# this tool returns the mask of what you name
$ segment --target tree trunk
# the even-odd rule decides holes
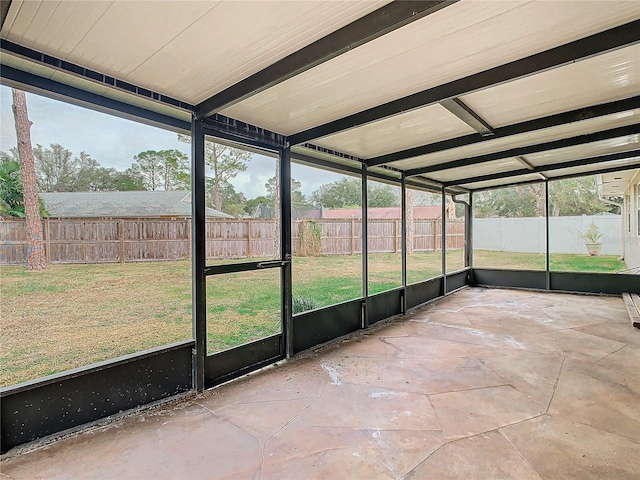
[[[36,177],[35,163],[32,148],[30,133],[31,123],[28,118],[26,96],[23,91],[12,89],[13,101],[13,110],[15,122],[24,198],[27,233],[27,254],[26,265],[28,270],[41,270],[46,268],[47,263],[44,248],[41,217]]]
[[[414,191],[411,189],[406,189],[406,253],[409,255],[414,253]]]
[[[544,184],[540,184],[536,185],[529,185],[534,195],[534,199],[535,203],[534,206],[535,212],[535,216],[538,217],[545,216],[546,212],[545,211],[545,200],[546,202],[545,193],[545,188]]]
[[[213,161],[214,177],[214,200],[215,210],[222,211],[222,204],[220,192],[221,181],[220,180],[220,174],[218,170],[218,164],[217,153]]]
[[[280,259],[281,255],[280,248],[281,250],[280,231],[281,233],[280,217],[281,219],[280,210],[280,157],[278,156],[276,163],[275,188],[274,215],[275,228],[274,237],[274,250],[273,259]]]
[[[456,211],[456,205],[454,201],[452,196],[449,196],[448,206],[447,211],[448,214],[446,218],[449,219],[455,219],[457,218]]]

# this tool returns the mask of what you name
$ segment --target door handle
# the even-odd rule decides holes
[[[290,263],[290,261],[278,260],[275,260],[271,261],[260,262],[257,264],[257,268],[260,269],[277,267],[281,267],[286,265],[286,264]]]

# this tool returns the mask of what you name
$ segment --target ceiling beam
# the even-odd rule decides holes
[[[428,1],[394,1],[380,8],[295,52],[203,101],[196,106],[196,115],[200,118],[209,116],[327,61],[399,28],[429,15],[447,6],[457,2],[459,0],[430,0]]]
[[[461,100],[458,98],[453,98],[451,99],[443,100],[438,103],[469,126],[478,132],[481,136],[486,137],[493,135],[493,128],[474,111]]]
[[[631,110],[640,108],[640,95],[620,100],[573,110],[515,124],[497,128],[493,130],[493,135],[484,137],[472,134],[383,155],[366,160],[368,166],[379,165],[465,146],[530,132],[546,128],[550,128],[575,122]]]
[[[521,156],[516,156],[518,157],[515,157],[517,161],[523,165],[526,168],[531,171],[535,171],[535,167],[525,159]]]
[[[110,88],[114,88],[143,98],[191,112],[194,110],[194,106],[163,94],[149,90],[145,88],[101,73],[64,60],[18,44],[3,39],[0,45],[0,51],[55,70]]]
[[[463,158],[438,164],[406,170],[405,175],[409,176],[426,174],[427,173],[469,166],[512,157],[516,157],[529,154],[601,141],[640,133],[640,122],[632,125],[621,127],[585,135],[579,135],[574,137],[505,150],[477,156]]]
[[[638,163],[628,164],[618,167],[613,167],[601,169],[591,172],[587,172],[568,174],[555,177],[549,178],[550,182],[572,178],[584,177],[586,176],[620,172],[640,168],[640,160]],[[525,180],[527,181],[512,182],[502,185],[469,189],[473,193],[517,186],[532,184],[537,184],[542,182],[542,180]]]
[[[307,142],[317,138],[323,137],[442,101],[474,92],[493,86],[581,60],[640,42],[640,20],[636,20],[600,33],[589,36],[539,53],[413,94],[303,131],[290,136],[291,145]]]
[[[535,171],[535,167],[530,163],[523,157],[522,156],[518,156],[514,158],[526,168],[531,171]],[[547,180],[546,176],[539,172],[537,172],[537,175],[543,180]]]
[[[171,130],[181,133],[190,133],[191,122],[153,111],[144,108],[68,85],[2,64],[1,69],[0,84],[10,87],[40,94],[47,97],[52,98],[120,117]]]
[[[536,167],[518,169],[509,171],[464,178],[453,181],[444,182],[445,186],[461,185],[505,178],[536,173],[539,174],[563,169],[603,163],[611,161],[622,160],[626,160],[635,157],[640,157],[640,149],[636,149],[629,151],[569,161],[548,165],[544,165]]]

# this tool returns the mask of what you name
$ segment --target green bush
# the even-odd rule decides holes
[[[305,297],[298,295],[294,295],[292,300],[293,300],[293,315],[300,313],[310,310],[316,309],[321,307],[321,304],[313,298]]]

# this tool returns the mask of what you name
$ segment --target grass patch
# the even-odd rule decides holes
[[[586,254],[582,255],[568,254],[551,254],[550,259],[550,270],[555,271],[588,272],[610,273],[623,270],[627,268],[626,264],[615,255],[590,256]],[[480,250],[474,250],[473,261],[475,267],[533,270],[546,270],[546,254],[520,253]]]
[[[127,264],[51,265],[44,271],[27,271],[22,267],[0,267],[0,282],[2,329],[0,340],[0,385],[4,386],[177,341],[191,338],[191,267],[188,261],[175,262],[144,262]],[[280,273],[279,268],[207,277],[207,294],[208,352],[212,353],[280,332]],[[362,294],[362,256],[294,257],[293,266],[293,293],[320,307],[359,298]],[[371,274],[369,279],[370,293],[376,293],[400,286],[401,254],[379,254],[369,259]],[[613,272],[626,268],[624,263],[611,256],[591,257],[584,255],[552,255],[553,270]],[[544,255],[474,251],[475,265],[519,269],[544,269]],[[407,281],[413,283],[438,276],[442,272],[440,251],[411,254],[407,260]],[[462,267],[462,252],[450,251],[447,256],[448,272]]]

